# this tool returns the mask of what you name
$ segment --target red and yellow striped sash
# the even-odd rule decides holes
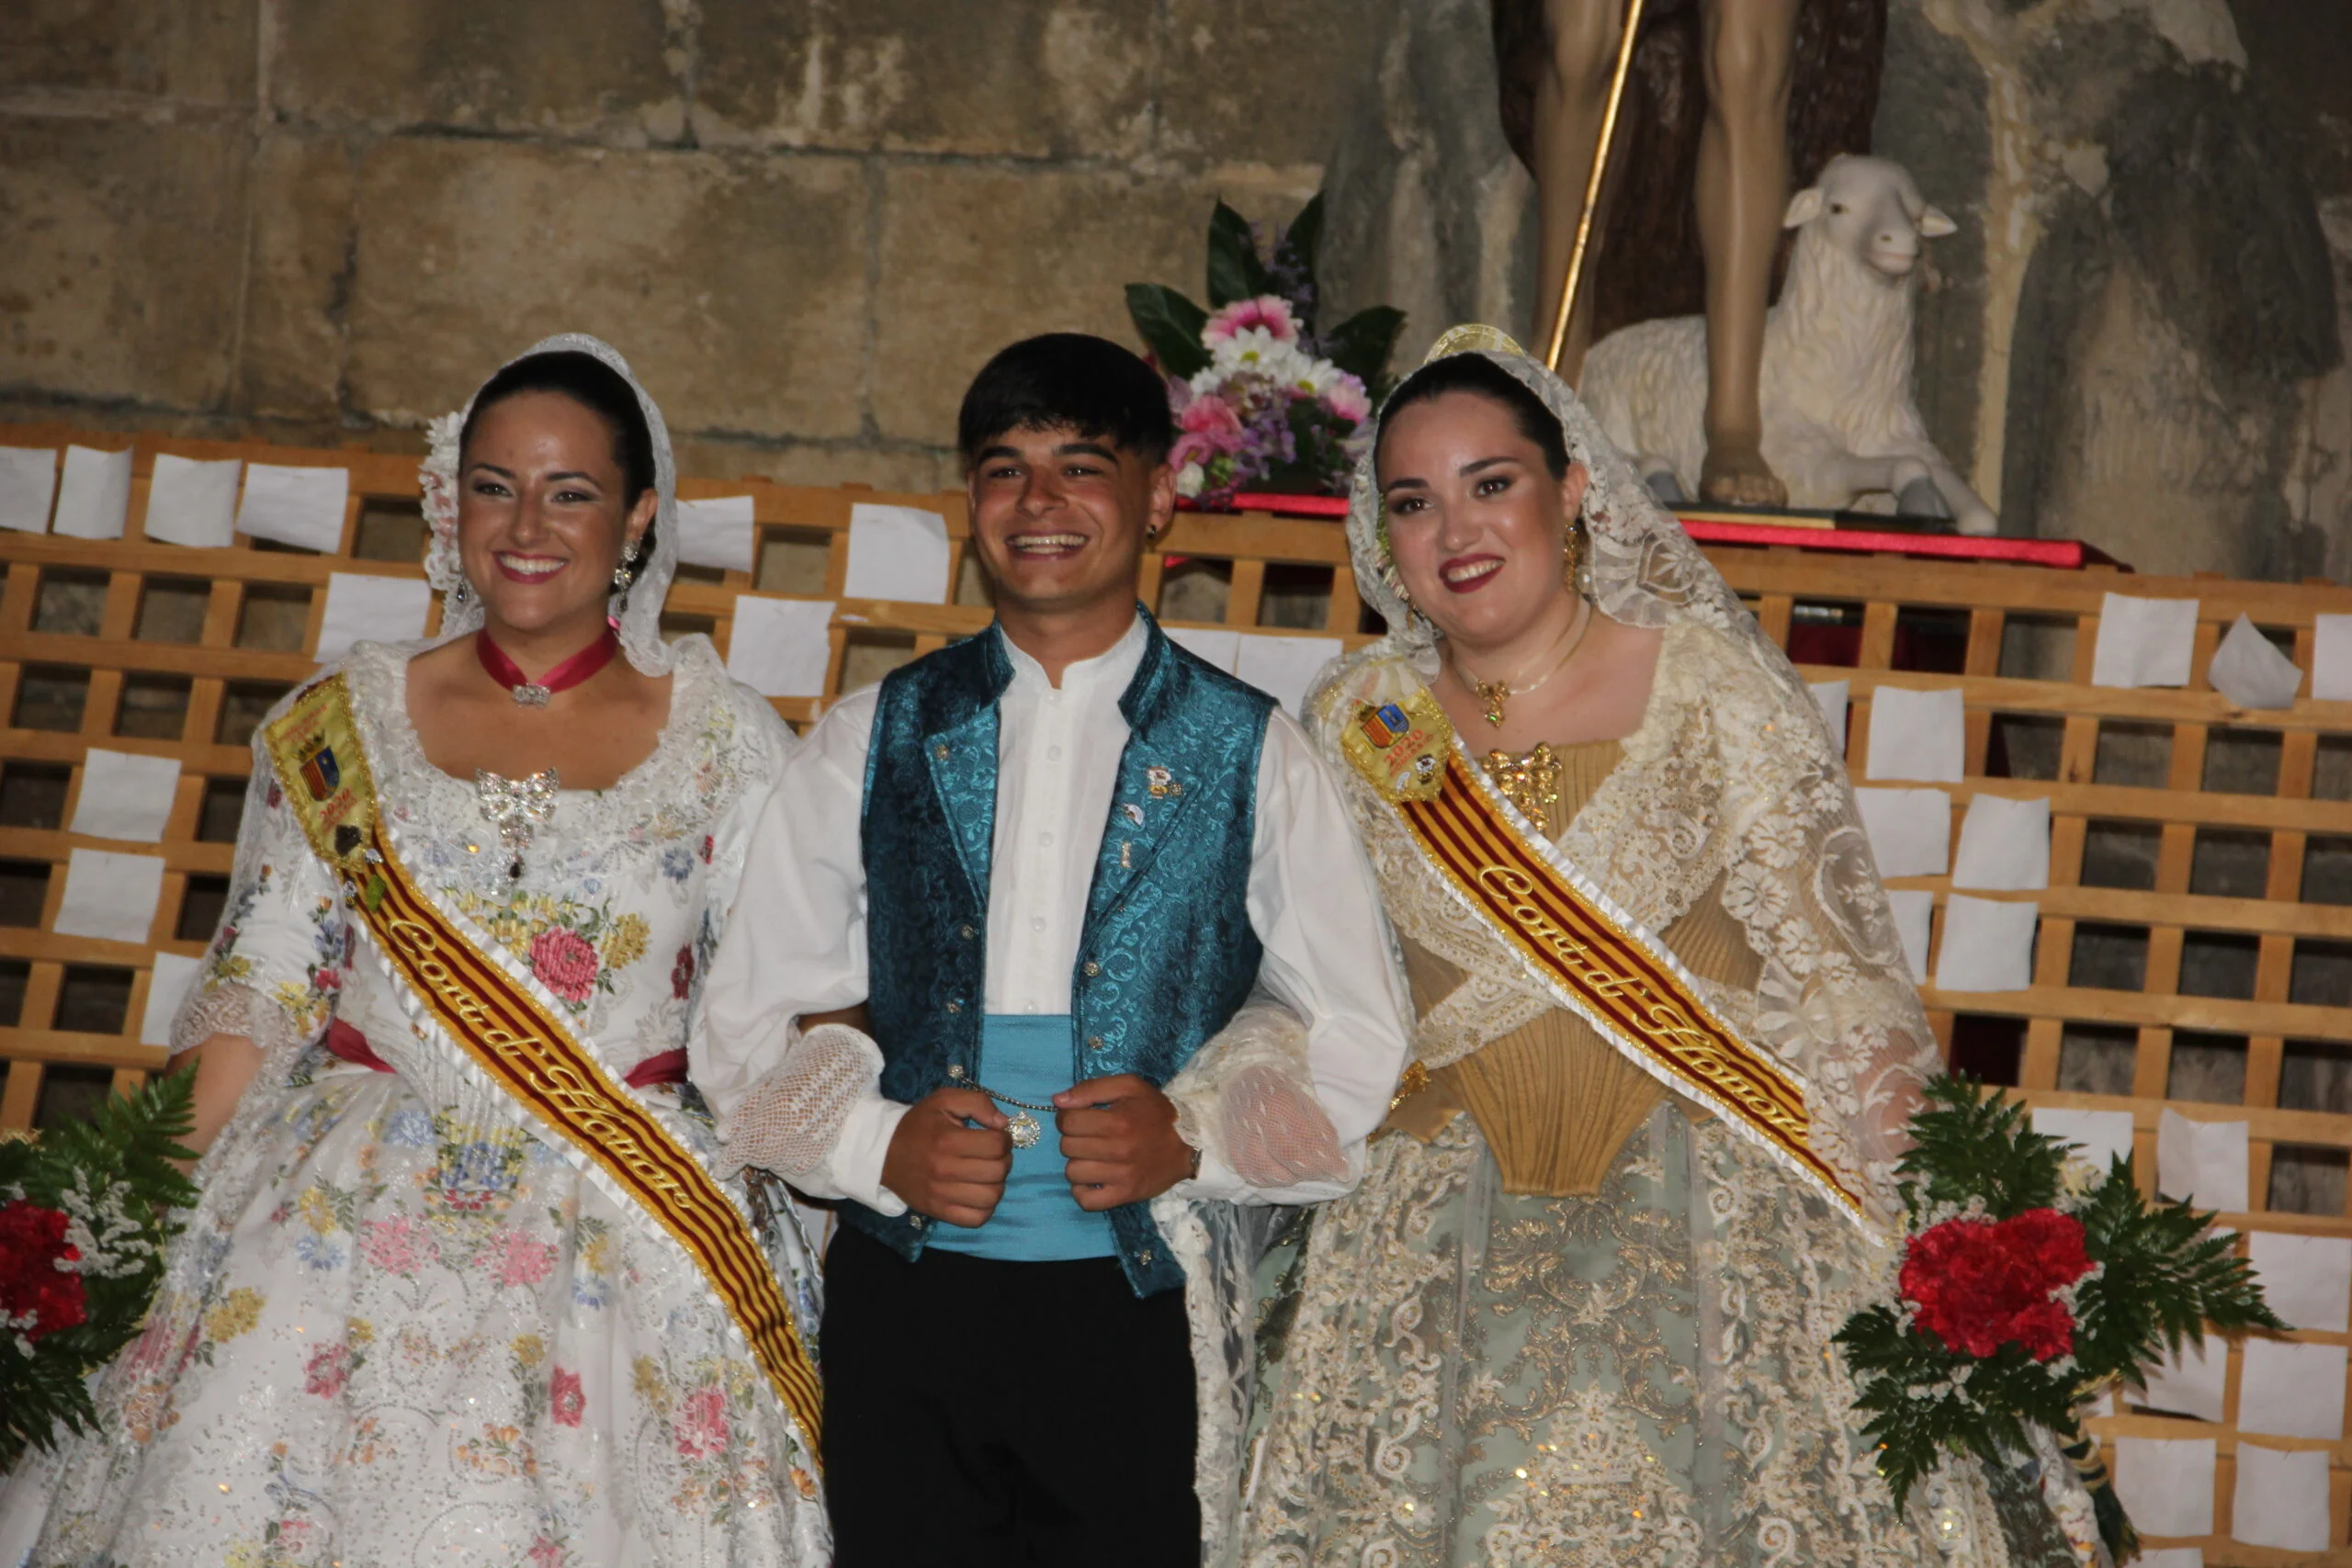
[[[1838,1172],[1810,1147],[1811,1119],[1802,1089],[1776,1062],[1748,1044],[1705,1003],[1673,964],[1585,896],[1502,815],[1451,743],[1445,745],[1442,783],[1423,800],[1406,795],[1392,802],[1419,850],[1461,897],[1562,999],[1620,1049],[1771,1145],[1844,1208],[1859,1215],[1864,1207]]]
[[[540,1123],[555,1129],[605,1173],[684,1249],[732,1315],[818,1462],[821,1413],[820,1387],[781,1287],[748,1223],[707,1168],[576,1040],[562,1019],[460,932],[408,875],[384,828],[342,677],[334,676],[306,691],[265,738],[282,787],[315,851],[334,871],[393,968],[466,1055]]]

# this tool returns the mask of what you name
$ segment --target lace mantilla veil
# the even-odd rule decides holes
[[[632,373],[624,356],[603,341],[584,333],[563,333],[543,339],[508,365],[542,354],[576,351],[594,357],[622,376],[636,397],[649,429],[654,459],[657,504],[651,553],[638,562],[627,610],[618,615],[618,639],[629,664],[647,675],[669,673],[673,659],[659,630],[662,610],[677,565],[679,531],[673,451],[662,414]],[[484,609],[478,592],[454,598],[450,592],[463,579],[457,537],[458,448],[460,434],[476,399],[469,398],[463,409],[431,421],[429,454],[419,470],[424,509],[433,533],[424,563],[428,581],[444,595],[441,640],[472,633],[483,625]]]
[[[1813,1118],[1810,1145],[1865,1196],[1869,1228],[1885,1235],[1895,1221],[1893,1171],[1919,1081],[1939,1061],[1842,766],[1842,739],[1831,737],[1809,688],[1673,517],[1662,511],[1570,388],[1497,328],[1464,325],[1443,334],[1424,363],[1463,352],[1481,355],[1529,388],[1561,423],[1569,457],[1590,474],[1581,513],[1587,538],[1578,587],[1613,620],[1667,632],[1651,711],[1616,769],[1560,842],[1563,850],[1655,932],[1721,882],[1723,901],[1764,961],[1758,992],[1713,997],[1737,1029],[1802,1077]],[[1417,1050],[1433,1070],[1510,1032],[1553,1005],[1499,958],[1490,935],[1451,899],[1406,843],[1391,812],[1374,808],[1340,764],[1398,930],[1465,969],[1470,979],[1424,1018]],[[1406,601],[1387,541],[1374,466],[1375,438],[1357,464],[1347,527],[1359,592],[1387,621],[1388,635],[1327,669],[1307,699],[1311,732],[1336,761],[1338,731],[1361,700],[1391,700],[1401,685],[1439,671],[1436,629]]]

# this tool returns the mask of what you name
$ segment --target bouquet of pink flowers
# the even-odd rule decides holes
[[[1164,285],[1132,284],[1125,289],[1131,318],[1168,382],[1180,437],[1171,456],[1181,494],[1217,506],[1243,489],[1303,493],[1344,493],[1377,398],[1385,390],[1385,364],[1405,317],[1390,306],[1361,310],[1326,334],[1316,331],[1316,251],[1322,220],[1319,195],[1277,234],[1267,254],[1249,221],[1220,201],[1208,235],[1208,309]]]

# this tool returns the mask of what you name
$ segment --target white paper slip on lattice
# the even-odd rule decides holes
[[[146,842],[162,842],[173,806],[182,768],[178,759],[122,752],[94,747],[86,753],[70,832],[102,838]]]
[[[852,505],[844,597],[944,604],[949,596],[950,544],[944,517],[936,512],[912,507],[859,502]]]
[[[729,673],[763,695],[774,697],[821,697],[830,654],[829,630],[835,602],[770,599],[745,594],[736,601],[727,661]]]

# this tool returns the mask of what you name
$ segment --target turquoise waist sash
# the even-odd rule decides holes
[[[1042,1125],[1042,1136],[1032,1148],[1015,1147],[1003,1197],[987,1223],[974,1230],[943,1223],[931,1227],[927,1246],[1005,1261],[1048,1261],[1114,1257],[1116,1249],[1109,1213],[1081,1210],[1069,1187],[1053,1111],[1025,1112]],[[1047,1105],[1054,1094],[1071,1087],[1072,1019],[1066,1015],[989,1015],[983,1021],[978,1080],[990,1091],[1035,1105]],[[1023,1114],[1016,1107],[999,1101],[1007,1116]]]

